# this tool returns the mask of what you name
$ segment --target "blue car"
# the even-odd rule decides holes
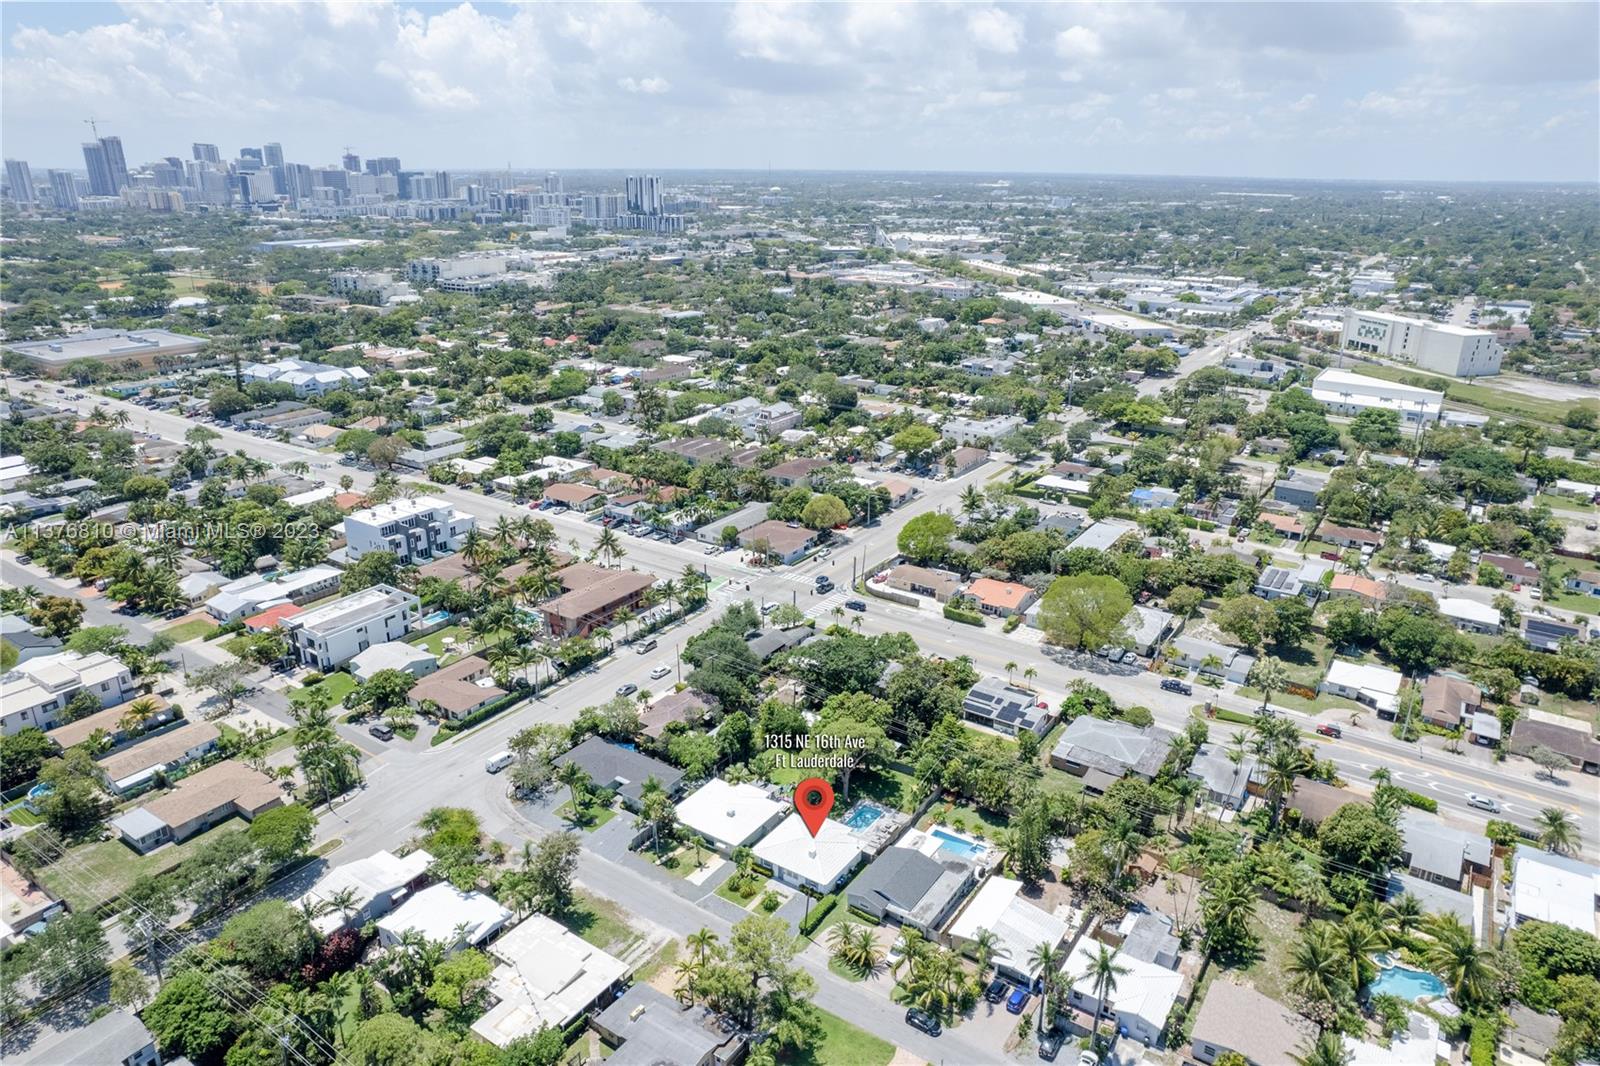
[[[1006,1003],[1006,1008],[1009,1013],[1016,1014],[1021,1014],[1026,1007],[1030,999],[1030,993],[1026,988],[1018,987],[1013,990]]]

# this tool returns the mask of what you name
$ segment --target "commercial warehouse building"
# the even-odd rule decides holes
[[[1491,376],[1500,373],[1503,351],[1492,331],[1438,323],[1423,319],[1381,312],[1348,310],[1343,321],[1342,345],[1344,349],[1404,361],[1423,369],[1455,377]]]

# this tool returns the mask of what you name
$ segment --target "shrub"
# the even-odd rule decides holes
[[[801,935],[809,936],[818,928],[837,904],[839,898],[835,893],[818,898],[811,906],[809,912],[799,924],[799,931]]]
[[[1398,798],[1406,805],[1432,813],[1437,813],[1438,803],[1435,799],[1410,790],[1402,789],[1397,789]]]
[[[969,625],[984,626],[984,618],[980,613],[963,609],[947,603],[943,609],[944,617],[947,619]]]
[[[782,900],[778,893],[774,890],[769,889],[762,897],[760,905],[762,910],[768,914],[774,911],[781,905]]]

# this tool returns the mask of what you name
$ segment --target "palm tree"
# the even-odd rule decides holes
[[[1541,810],[1536,820],[1536,827],[1538,831],[1538,844],[1549,851],[1564,855],[1578,848],[1581,842],[1581,834],[1568,813],[1560,808],[1548,807]]]
[[[614,529],[608,528],[603,529],[596,543],[596,551],[599,557],[609,565],[616,565],[627,553]]]
[[[987,928],[978,928],[972,940],[972,944],[977,962],[977,976],[980,982],[984,979],[999,948],[999,939],[996,933]]]
[[[118,723],[119,729],[131,735],[142,732],[147,724],[159,711],[159,703],[154,697],[144,696],[132,701]]]
[[[1050,1010],[1059,977],[1059,971],[1064,959],[1064,952],[1050,942],[1041,942],[1032,949],[1029,956],[1029,968],[1038,973],[1041,983],[1041,1004],[1036,1021],[1039,1034],[1046,1031],[1046,1018],[1052,1014]]]
[[[1004,666],[1008,676],[1008,685],[1012,680],[1014,674],[1018,667],[1018,664],[1014,661],[1007,661]]]
[[[900,955],[891,965],[891,973],[898,977],[902,968],[913,964],[930,950],[931,946],[924,938],[921,932],[911,926],[902,926],[896,945]]]
[[[1096,1003],[1096,1008],[1092,1030],[1091,1042],[1098,1040],[1100,1023],[1110,999],[1116,990],[1118,976],[1127,974],[1129,969],[1117,963],[1118,950],[1099,944],[1097,953],[1083,973],[1078,976],[1078,980],[1086,979],[1091,982]]]
[[[1262,691],[1262,711],[1266,710],[1272,694],[1283,691],[1290,681],[1287,669],[1277,657],[1267,656],[1260,660],[1251,668],[1247,680]]]
[[[685,938],[686,944],[695,960],[702,964],[709,961],[715,952],[719,942],[716,934],[706,926]]]
[[[568,787],[571,794],[572,816],[571,821],[576,824],[581,820],[580,794],[587,795],[590,779],[586,771],[575,762],[568,762],[559,767],[554,775],[557,782]]]
[[[1380,934],[1366,922],[1353,916],[1335,926],[1334,941],[1341,955],[1344,969],[1343,981],[1353,991],[1360,991],[1376,974],[1376,968],[1370,956],[1385,947]]]
[[[1442,977],[1450,991],[1452,1000],[1464,1009],[1486,1002],[1491,993],[1492,984],[1497,972],[1485,953],[1477,944],[1472,931],[1453,914],[1435,915],[1423,926],[1433,939],[1423,950],[1423,957],[1429,967]]]
[[[1334,1004],[1344,993],[1344,967],[1339,948],[1330,934],[1330,927],[1325,923],[1317,923],[1306,928],[1291,950],[1285,969],[1289,977],[1289,989],[1310,1004]],[[1322,1012],[1318,1012],[1318,1018],[1326,1017]]]
[[[1033,681],[1038,677],[1038,672],[1036,668],[1029,666],[1023,669],[1023,678],[1028,682],[1030,690],[1033,689]]]
[[[1304,768],[1304,760],[1298,748],[1280,747],[1270,753],[1265,764],[1265,781],[1267,794],[1271,808],[1271,825],[1276,827],[1283,801],[1293,789],[1295,780]]]
[[[1291,1056],[1292,1061],[1298,1066],[1348,1066],[1353,1055],[1345,1048],[1342,1036],[1337,1032],[1323,1031],[1311,1042],[1306,1050]]]

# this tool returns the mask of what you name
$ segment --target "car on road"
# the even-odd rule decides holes
[[[667,676],[671,673],[671,668],[665,664],[656,666],[649,675],[652,680],[658,680]]]
[[[761,604],[760,612],[763,616],[767,615],[774,611],[778,605],[776,602],[768,601]]]
[[[619,697],[625,697],[633,695],[638,690],[638,686],[633,683],[626,683],[615,689],[615,695]]]
[[[369,734],[378,739],[385,741],[391,740],[395,734],[395,730],[388,723],[382,722],[378,722],[368,728]]]
[[[1010,986],[1007,981],[997,976],[990,983],[985,992],[985,1000],[990,1003],[999,1003],[1006,998]]]
[[[818,560],[825,560],[831,557],[831,549],[824,548],[817,555]]]
[[[1192,695],[1193,690],[1191,685],[1185,682],[1175,679],[1168,678],[1161,681],[1160,686],[1163,690],[1177,693],[1185,695]]]
[[[858,612],[865,612],[867,609],[865,602],[858,599],[852,599],[844,602],[843,606],[850,610]]]
[[[906,1013],[905,1020],[907,1024],[922,1031],[932,1037],[938,1037],[942,1032],[942,1026],[937,1018],[929,1012],[916,1008],[909,1008]]]
[[[710,545],[705,548],[703,554],[707,556],[712,556],[720,554],[721,549],[715,545]]]
[[[1026,988],[1016,987],[1012,991],[1006,1002],[1006,1008],[1009,1013],[1016,1014],[1021,1014],[1031,999],[1031,995]]]
[[[1428,573],[1421,573],[1416,576],[1419,583],[1433,583],[1435,579],[1433,575]]]
[[[1491,813],[1499,813],[1501,809],[1499,803],[1491,797],[1472,792],[1466,794],[1465,800],[1468,806]]]
[[[1317,734],[1334,739],[1338,739],[1342,737],[1342,731],[1339,726],[1327,723],[1323,723],[1316,726],[1315,731]]]
[[[1044,1061],[1054,1061],[1058,1055],[1065,1038],[1064,1031],[1054,1027],[1039,1038],[1037,1056]]]
[[[635,649],[637,654],[644,655],[654,651],[658,645],[656,638],[651,638],[637,644]]]

